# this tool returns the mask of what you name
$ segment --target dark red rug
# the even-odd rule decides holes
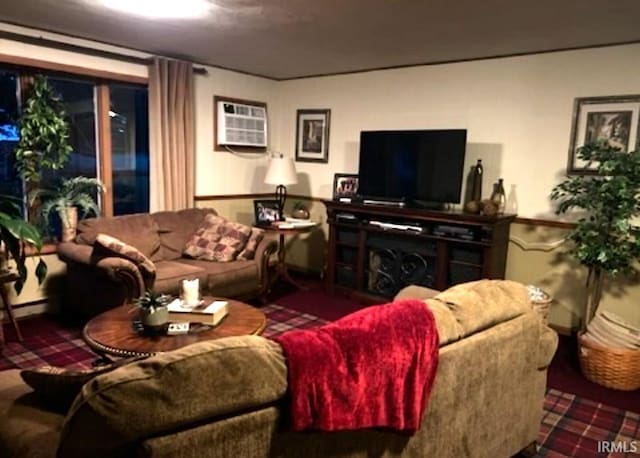
[[[0,370],[12,368],[32,368],[44,365],[51,365],[70,368],[90,368],[96,356],[83,341],[80,327],[62,323],[54,316],[43,315],[35,318],[23,320],[19,322],[22,334],[24,338],[23,342],[17,342],[12,326],[4,324],[6,342],[4,350],[0,356]],[[264,337],[273,337],[283,332],[294,329],[304,329],[318,326],[328,322],[311,314],[302,313],[279,305],[272,304],[261,308],[267,317],[267,327],[263,333]]]
[[[546,395],[544,416],[538,439],[540,446],[538,457],[599,457],[640,456],[636,449],[640,450],[640,415],[592,401],[551,388]],[[81,328],[62,324],[53,316],[41,316],[19,322],[25,339],[22,343],[16,342],[13,331],[9,325],[5,325],[7,343],[0,360],[0,370],[11,368],[31,368],[43,365],[51,365],[80,368],[88,368],[96,357],[81,339]],[[308,328],[321,325],[329,321],[307,312],[318,309],[327,312],[332,308],[316,292],[311,291],[304,293],[300,292],[294,309],[281,305],[270,305],[262,308],[269,320],[264,335],[270,337],[292,329]],[[347,309],[358,308],[352,303],[343,309],[323,314],[327,317],[340,315]],[[608,453],[614,449],[618,452]]]
[[[549,388],[545,398],[544,415],[538,439],[540,446],[538,456],[551,457],[605,457],[640,456],[640,414],[630,412],[584,399],[577,396]]]

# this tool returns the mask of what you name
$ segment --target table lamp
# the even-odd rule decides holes
[[[270,159],[265,178],[265,183],[267,184],[276,185],[275,198],[278,203],[278,212],[280,221],[284,221],[283,212],[287,194],[286,185],[297,184],[297,177],[294,163],[292,159],[283,157],[283,155],[279,154],[274,156]]]

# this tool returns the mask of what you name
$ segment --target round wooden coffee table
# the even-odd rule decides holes
[[[213,327],[202,325],[197,331],[181,335],[150,335],[142,333],[135,329],[134,323],[137,319],[138,311],[136,306],[129,304],[117,307],[107,311],[91,319],[85,326],[83,330],[83,336],[88,345],[101,356],[145,356],[177,349],[197,342],[233,336],[246,335],[260,335],[266,327],[266,315],[258,309],[242,302],[224,298],[215,299],[228,301],[228,314],[219,325]]]

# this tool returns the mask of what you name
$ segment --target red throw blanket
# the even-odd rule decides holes
[[[366,308],[327,325],[314,329],[290,331],[276,338],[283,348],[287,362],[292,428],[297,431],[308,429],[329,431],[381,427],[412,433],[418,430],[436,373],[438,358],[438,337],[433,314],[422,301],[404,300]]]

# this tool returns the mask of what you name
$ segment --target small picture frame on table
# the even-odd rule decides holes
[[[270,200],[254,200],[255,226],[269,226],[278,221],[279,221],[278,201],[274,199]]]
[[[621,154],[640,149],[640,95],[621,95],[619,96],[607,96],[576,98],[574,104],[567,171],[568,175],[588,175],[597,173],[597,164],[589,164],[579,158],[577,154],[578,149],[584,145],[598,141],[605,141],[610,145],[620,149]]]
[[[359,179],[357,174],[334,174],[333,193],[333,200],[348,202],[351,202],[352,199],[357,196],[358,190]]]

